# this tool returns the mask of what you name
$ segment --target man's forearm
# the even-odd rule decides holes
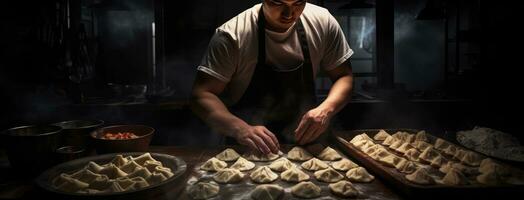
[[[191,107],[194,112],[206,123],[215,131],[221,134],[228,136],[233,136],[232,134],[240,129],[246,125],[247,125],[243,120],[233,115],[216,95],[208,92],[203,92],[197,95],[193,95],[191,102]]]
[[[318,106],[321,108],[326,110],[331,117],[337,113],[350,101],[353,82],[353,77],[350,75],[346,75],[337,79],[334,83],[329,92],[327,98]]]

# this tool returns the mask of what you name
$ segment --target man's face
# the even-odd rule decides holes
[[[293,24],[300,16],[306,4],[306,0],[264,0],[263,7],[265,17],[267,21],[268,29],[279,32],[283,32],[289,29]]]

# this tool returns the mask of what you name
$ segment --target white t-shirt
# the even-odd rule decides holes
[[[261,3],[241,13],[217,28],[209,44],[208,49],[197,69],[227,83],[222,98],[227,105],[238,101],[249,85],[257,63],[258,49],[258,31],[257,23]],[[304,10],[300,17],[305,30],[313,69],[315,78],[320,68],[326,71],[334,69],[347,60],[353,53],[346,40],[344,34],[335,18],[330,14],[328,10],[307,2]],[[275,67],[277,71],[293,70],[303,62],[303,57],[299,39],[296,30],[297,22],[290,29],[283,33],[274,32],[266,29],[266,63]]]

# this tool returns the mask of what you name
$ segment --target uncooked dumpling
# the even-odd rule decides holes
[[[136,162],[136,163],[140,165],[145,165],[143,164],[147,161],[156,161],[151,155],[150,153],[145,153],[135,158],[132,159]]]
[[[339,196],[344,197],[356,197],[359,195],[359,191],[355,188],[351,182],[344,180],[338,182],[329,184],[329,187],[332,193]]]
[[[384,130],[381,130],[372,138],[378,141],[383,141],[389,136],[391,135],[389,134]]]
[[[448,162],[440,167],[439,170],[440,171],[444,173],[448,173],[449,170],[453,168],[458,170],[464,174],[470,174],[468,175],[474,174],[478,174],[478,170],[476,168],[472,167],[467,167],[460,163],[457,163],[449,161]]]
[[[188,193],[193,199],[207,199],[215,196],[219,193],[219,189],[220,189],[218,184],[212,181],[208,182],[199,182],[193,185],[189,188]]]
[[[101,170],[100,169],[99,174],[103,174],[107,176],[111,179],[113,179],[126,176],[129,175],[118,168],[118,167],[111,163],[109,165],[105,167]]]
[[[442,183],[448,185],[463,185],[468,184],[467,178],[458,170],[453,168],[451,168],[442,179]]]
[[[404,145],[404,141],[402,140],[396,140],[396,141],[392,143],[389,147],[392,149],[396,149],[399,148],[403,143]]]
[[[382,145],[387,146],[389,146],[398,141],[399,139],[396,138],[392,136],[388,136],[382,143]]]
[[[234,149],[228,148],[223,151],[215,156],[218,159],[224,161],[233,161],[237,160],[240,156]]]
[[[463,156],[462,155],[461,162],[470,166],[479,166],[483,158],[478,154],[471,151],[467,151]]]
[[[292,187],[291,190],[292,194],[295,196],[303,198],[312,198],[319,197],[321,192],[321,188],[309,181],[305,181],[297,184]]]
[[[462,160],[467,151],[462,149],[460,149],[458,148],[453,156],[453,158],[458,160]]]
[[[326,147],[318,156],[321,160],[331,161],[338,160],[342,158],[338,152],[330,147]]]
[[[334,169],[342,171],[346,171],[353,168],[357,167],[359,166],[352,161],[348,159],[344,158],[339,161],[333,162],[332,161],[331,165]]]
[[[335,170],[331,168],[326,168],[328,169],[319,170],[315,172],[314,173],[315,178],[320,181],[325,182],[331,183],[339,181],[343,179],[344,177],[344,176]]]
[[[416,134],[415,141],[420,141],[429,142],[429,138],[425,131],[423,130],[421,131],[420,131]]]
[[[385,157],[389,155],[390,155],[392,154],[385,149],[378,149],[378,150],[369,155],[372,158],[376,160],[378,160]]]
[[[55,187],[60,190],[62,191],[69,192],[76,192],[80,190],[88,188],[89,184],[83,182],[76,179],[70,177],[64,174],[62,174],[56,179],[60,179],[59,181],[57,180],[53,181],[56,183]]]
[[[206,171],[219,171],[217,170],[222,169],[226,167],[227,167],[227,163],[223,161],[216,159],[218,158],[213,157],[206,162],[199,168]]]
[[[278,154],[271,153],[267,154],[260,154],[252,152],[247,153],[242,157],[244,157],[248,160],[253,161],[258,161],[262,162],[267,161],[271,161],[275,160],[280,157],[283,153],[279,151]]]
[[[450,145],[444,149],[443,152],[445,154],[449,156],[454,156],[456,153],[457,149],[455,145]]]
[[[286,158],[284,157],[281,158],[276,160],[272,162],[268,167],[275,171],[280,172],[287,170],[295,166],[294,165],[294,164]]]
[[[365,154],[369,155],[381,148],[385,148],[380,145],[376,144],[373,145],[368,147],[362,150]]]
[[[253,169],[255,166],[256,165],[252,162],[245,159],[241,157],[240,156],[237,160],[230,168],[237,169],[241,171],[245,171]]]
[[[412,148],[414,149],[411,149],[405,152],[404,156],[410,160],[413,161],[419,161],[420,152],[416,149]]]
[[[433,159],[430,164],[432,167],[439,168],[446,163],[446,159],[443,156],[439,155]]]
[[[290,182],[299,182],[307,180],[309,180],[310,176],[298,168],[297,167],[293,167],[281,173],[281,175],[280,175],[282,180]]]
[[[491,171],[487,173],[482,173],[482,174],[477,176],[476,180],[480,183],[490,185],[498,185],[502,184],[506,182],[504,177],[497,173],[493,171]]]
[[[417,165],[414,162],[404,159],[403,158],[400,162],[395,165],[395,168],[402,173],[409,174],[413,173],[417,169]]]
[[[214,180],[220,183],[233,183],[238,182],[242,180],[244,176],[244,173],[236,169],[226,168],[224,169],[219,169],[213,178]]]
[[[425,151],[427,149],[432,149],[433,147],[432,145],[426,142],[422,141],[416,141],[411,144],[420,151]]]
[[[405,143],[404,143],[399,147],[395,149],[394,150],[398,152],[403,154],[407,152],[408,150],[413,149],[415,148],[409,143],[407,142]]]
[[[423,185],[430,185],[435,184],[435,183],[434,179],[430,176],[429,175],[427,171],[423,168],[419,168],[413,173],[405,176],[406,179],[414,183],[420,184]]]
[[[505,166],[496,162],[489,158],[487,158],[481,161],[479,168],[479,172],[484,173],[491,173],[493,172],[499,174],[503,176],[509,176],[511,173],[508,167]]]
[[[359,141],[358,141],[352,144],[356,147],[356,148],[362,151],[374,145],[375,145],[375,143],[371,141],[367,140],[361,140]]]
[[[279,199],[283,196],[284,192],[284,190],[281,186],[273,184],[261,184],[263,185],[258,185],[251,193],[251,198],[255,200],[274,200]]]
[[[365,133],[361,133],[363,134],[360,134],[354,137],[350,142],[351,144],[355,144],[356,142],[364,140],[371,141],[373,140]]]
[[[366,169],[362,167],[355,167],[357,168],[350,169],[346,174],[349,180],[356,182],[370,182],[374,180],[374,176],[368,173]]]
[[[258,167],[255,171],[251,172],[250,176],[251,180],[257,183],[267,183],[272,182],[278,178],[278,174],[274,173],[270,168],[266,166],[261,166],[263,167]]]
[[[301,164],[302,168],[312,171],[320,170],[321,169],[325,169],[329,167],[326,163],[316,158],[313,158]]]
[[[434,148],[438,150],[443,151],[450,146],[450,143],[445,140],[444,140],[440,138],[438,138],[435,143],[435,144]]]
[[[393,154],[391,154],[389,155],[378,159],[378,161],[385,165],[390,167],[394,167],[400,162],[405,159],[400,157]]]
[[[437,151],[431,148],[428,148],[422,152],[419,157],[420,160],[427,162],[425,163],[430,163],[436,158],[441,155],[437,152]]]
[[[120,168],[121,167],[127,163],[128,161],[129,160],[125,158],[121,155],[116,155],[110,163],[112,163],[116,166]]]
[[[313,156],[306,150],[300,147],[294,147],[288,152],[287,156],[290,160],[301,161],[305,161],[311,159]]]

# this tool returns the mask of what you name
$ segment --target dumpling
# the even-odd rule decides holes
[[[247,153],[242,157],[244,157],[248,160],[253,161],[260,161],[262,162],[267,161],[271,161],[275,160],[280,157],[283,153],[279,151],[278,154],[268,153],[270,154],[260,154],[252,152]]]
[[[330,161],[338,160],[342,158],[338,152],[330,147],[326,147],[318,156],[321,160],[325,160]]]
[[[388,136],[382,143],[382,145],[386,146],[390,146],[391,145],[397,141],[400,140],[392,136]]]
[[[118,184],[123,190],[124,191],[134,190],[136,189],[135,185],[136,183],[127,177],[123,177],[115,180]],[[137,178],[139,177],[134,177]]]
[[[391,135],[389,134],[384,130],[381,130],[372,138],[378,141],[383,141],[389,136]]]
[[[90,183],[89,184],[89,188],[91,189],[95,189],[101,191],[102,191],[109,187],[111,182],[110,181],[108,177],[104,175],[100,176],[95,179]]]
[[[396,140],[396,141],[392,143],[389,147],[392,149],[396,149],[399,148],[403,143],[404,145],[404,141],[402,140]]]
[[[335,170],[331,168],[326,168],[328,169],[319,170],[315,172],[314,173],[315,178],[320,181],[330,183],[336,182],[341,180],[345,177],[344,176]]]
[[[338,182],[329,184],[329,187],[332,193],[339,196],[344,197],[356,197],[358,196],[360,192],[354,187],[352,183],[348,181],[343,180]]]
[[[367,140],[360,140],[362,141],[358,141],[352,144],[356,147],[356,148],[362,151],[365,149],[366,149],[374,145],[375,145],[375,143],[371,141]]]
[[[449,145],[449,146],[445,148],[442,152],[447,155],[450,156],[454,156],[456,153],[457,149],[455,145]]]
[[[419,168],[413,173],[405,176],[405,178],[411,182],[418,184],[425,185],[431,185],[435,184],[435,183],[434,179],[430,176],[429,175],[427,171],[423,168]]]
[[[368,173],[366,169],[362,167],[355,167],[357,168],[350,169],[346,174],[349,180],[356,182],[370,182],[374,180],[374,176]]]
[[[162,173],[165,177],[169,178],[174,175],[171,170],[170,168],[159,166],[157,166],[153,171],[153,172]]]
[[[89,187],[89,184],[70,177],[65,175],[66,174],[62,174],[59,178],[61,180],[54,181],[57,185],[54,186],[59,190],[67,192],[75,192],[80,190],[85,189]]]
[[[350,142],[351,144],[355,144],[356,142],[364,140],[371,141],[373,140],[365,133],[361,133],[363,134],[360,134],[354,137]]]
[[[90,183],[95,179],[101,176],[102,175],[94,173],[87,169],[83,169],[71,175],[70,177],[86,183]]]
[[[321,192],[321,188],[309,181],[304,181],[306,182],[301,182],[295,185],[291,188],[291,193],[295,196],[302,198],[312,198],[319,197]]]
[[[385,149],[378,149],[378,150],[369,155],[372,158],[376,160],[378,160],[387,156],[391,155],[392,154]]]
[[[352,161],[348,159],[344,158],[339,161],[333,162],[332,161],[331,165],[334,169],[342,171],[346,171],[353,168],[357,167],[359,166]]]
[[[297,167],[293,167],[281,173],[281,179],[288,182],[301,182],[307,180],[309,180],[310,176],[298,168]]]
[[[400,153],[404,154],[405,153],[409,150],[414,148],[410,143],[406,142],[407,143],[404,143],[399,147],[395,149],[393,149]]]
[[[145,153],[135,158],[132,159],[136,162],[136,163],[140,165],[145,165],[143,164],[147,161],[156,161],[151,155],[150,153]]]
[[[124,165],[129,161],[121,155],[116,155],[115,158],[114,157],[110,163],[114,164],[115,166],[120,167]]]
[[[471,151],[467,151],[463,156],[462,155],[461,162],[470,166],[479,166],[483,158],[478,154]]]
[[[407,158],[412,161],[419,161],[420,152],[416,149],[411,149],[407,151],[406,151],[404,155]]]
[[[424,130],[420,130],[422,131],[417,132],[415,139],[415,141],[420,141],[429,142],[429,138],[425,131]]]
[[[278,174],[274,173],[270,168],[266,166],[261,166],[263,167],[258,167],[255,171],[251,172],[250,177],[253,182],[260,183],[267,183],[275,181],[278,177]]]
[[[200,168],[201,170],[210,171],[219,171],[217,170],[222,169],[226,167],[227,167],[227,163],[223,161],[216,159],[218,158],[213,157],[206,161]]]
[[[380,157],[378,161],[385,165],[389,167],[395,167],[401,160],[405,160],[405,159],[400,157],[393,154],[391,154],[389,155],[381,158]]]
[[[141,177],[147,180],[148,179],[149,179],[152,174],[147,168],[143,167],[141,168],[140,168],[131,173],[127,176],[128,178]],[[107,176],[110,178],[112,177]]]
[[[275,171],[281,172],[289,169],[295,166],[294,165],[294,164],[286,158],[284,157],[281,158],[276,160],[272,162],[269,166],[269,168]]]
[[[506,182],[504,177],[497,173],[493,171],[487,173],[483,173],[477,176],[476,179],[479,183],[490,185],[498,185],[502,184]]]
[[[368,147],[362,150],[365,154],[369,155],[381,148],[385,148],[380,145],[375,145],[375,144],[373,145]]]
[[[165,176],[165,175],[161,173],[153,172],[149,178],[145,180],[149,181],[147,182],[152,185],[152,184],[156,184],[164,181],[168,179],[169,178]]]
[[[301,164],[301,167],[307,170],[314,171],[322,169],[325,169],[329,167],[326,163],[316,158],[313,158]]]
[[[460,163],[457,163],[449,161],[448,162],[440,167],[439,170],[440,171],[444,173],[448,173],[451,168],[456,169],[465,174],[471,175],[472,174],[478,174],[478,170],[476,168],[472,167],[467,167]]]
[[[486,158],[480,163],[479,170],[480,173],[489,173],[494,172],[503,176],[509,176],[511,173],[508,167],[505,166],[496,162],[489,158]]]
[[[274,200],[278,199],[283,196],[284,192],[284,190],[281,186],[273,184],[261,184],[263,185],[258,185],[251,193],[251,198],[255,200]]]
[[[406,142],[409,143],[413,143],[415,141],[416,137],[416,135],[414,134],[409,134],[404,141],[406,144]]]
[[[208,182],[199,182],[189,187],[188,194],[194,199],[207,199],[218,195],[220,188],[218,184],[212,181]]]
[[[140,177],[136,177],[128,179],[134,182],[134,187],[137,189],[148,187],[150,185],[144,178]]]
[[[458,170],[453,168],[449,170],[443,178],[442,181],[443,184],[450,185],[463,185],[468,184],[467,178],[466,178],[464,174],[463,174]]]
[[[154,160],[156,161],[147,160],[149,161],[146,161],[143,165],[143,167],[147,168],[148,170],[152,172],[153,170],[154,172],[157,167],[162,167],[162,163],[158,161]]]
[[[436,142],[435,143],[434,148],[438,150],[443,151],[450,146],[450,143],[445,140],[441,139],[442,138],[437,138]]]
[[[446,162],[446,160],[443,156],[439,155],[433,159],[430,164],[432,167],[439,168]]]
[[[223,183],[235,183],[240,181],[244,178],[245,174],[240,171],[236,169],[226,168],[222,169],[219,169],[213,177],[213,178],[216,182]]]
[[[300,147],[294,147],[289,151],[287,155],[288,159],[298,161],[305,161],[310,159],[314,157],[306,150]]]
[[[428,148],[422,152],[419,157],[420,160],[421,158],[421,161],[425,161],[426,163],[430,163],[437,157],[441,155],[435,150],[431,148]]]
[[[228,148],[223,151],[215,156],[218,159],[224,161],[233,161],[237,160],[240,156],[234,149]]]
[[[91,172],[98,173],[103,169],[104,169],[104,167],[100,165],[97,164],[97,163],[90,161],[86,166],[84,169],[87,169],[91,171]]]
[[[413,173],[417,169],[417,165],[413,162],[405,159],[403,159],[395,165],[395,168],[402,173],[409,174]]]
[[[462,160],[467,151],[462,149],[457,149],[454,155],[453,156],[454,159],[458,160]]]
[[[392,135],[393,137],[399,140],[406,141],[408,136],[410,135],[409,133],[401,131],[399,131]]]
[[[123,171],[129,174],[130,173],[134,172],[137,168],[141,168],[143,166],[138,165],[135,161],[132,160],[128,162],[120,168]]]
[[[114,165],[115,164],[110,163],[109,165],[105,167],[97,173],[102,174],[103,174],[107,176],[111,179],[113,179],[121,177],[127,176],[128,174],[124,172]]]
[[[427,149],[432,149],[433,147],[432,145],[426,142],[422,141],[416,141],[411,144],[420,151],[425,151]]]
[[[253,169],[256,165],[252,162],[247,160],[240,156],[234,164],[230,166],[230,168],[237,169],[241,171],[247,171]]]

